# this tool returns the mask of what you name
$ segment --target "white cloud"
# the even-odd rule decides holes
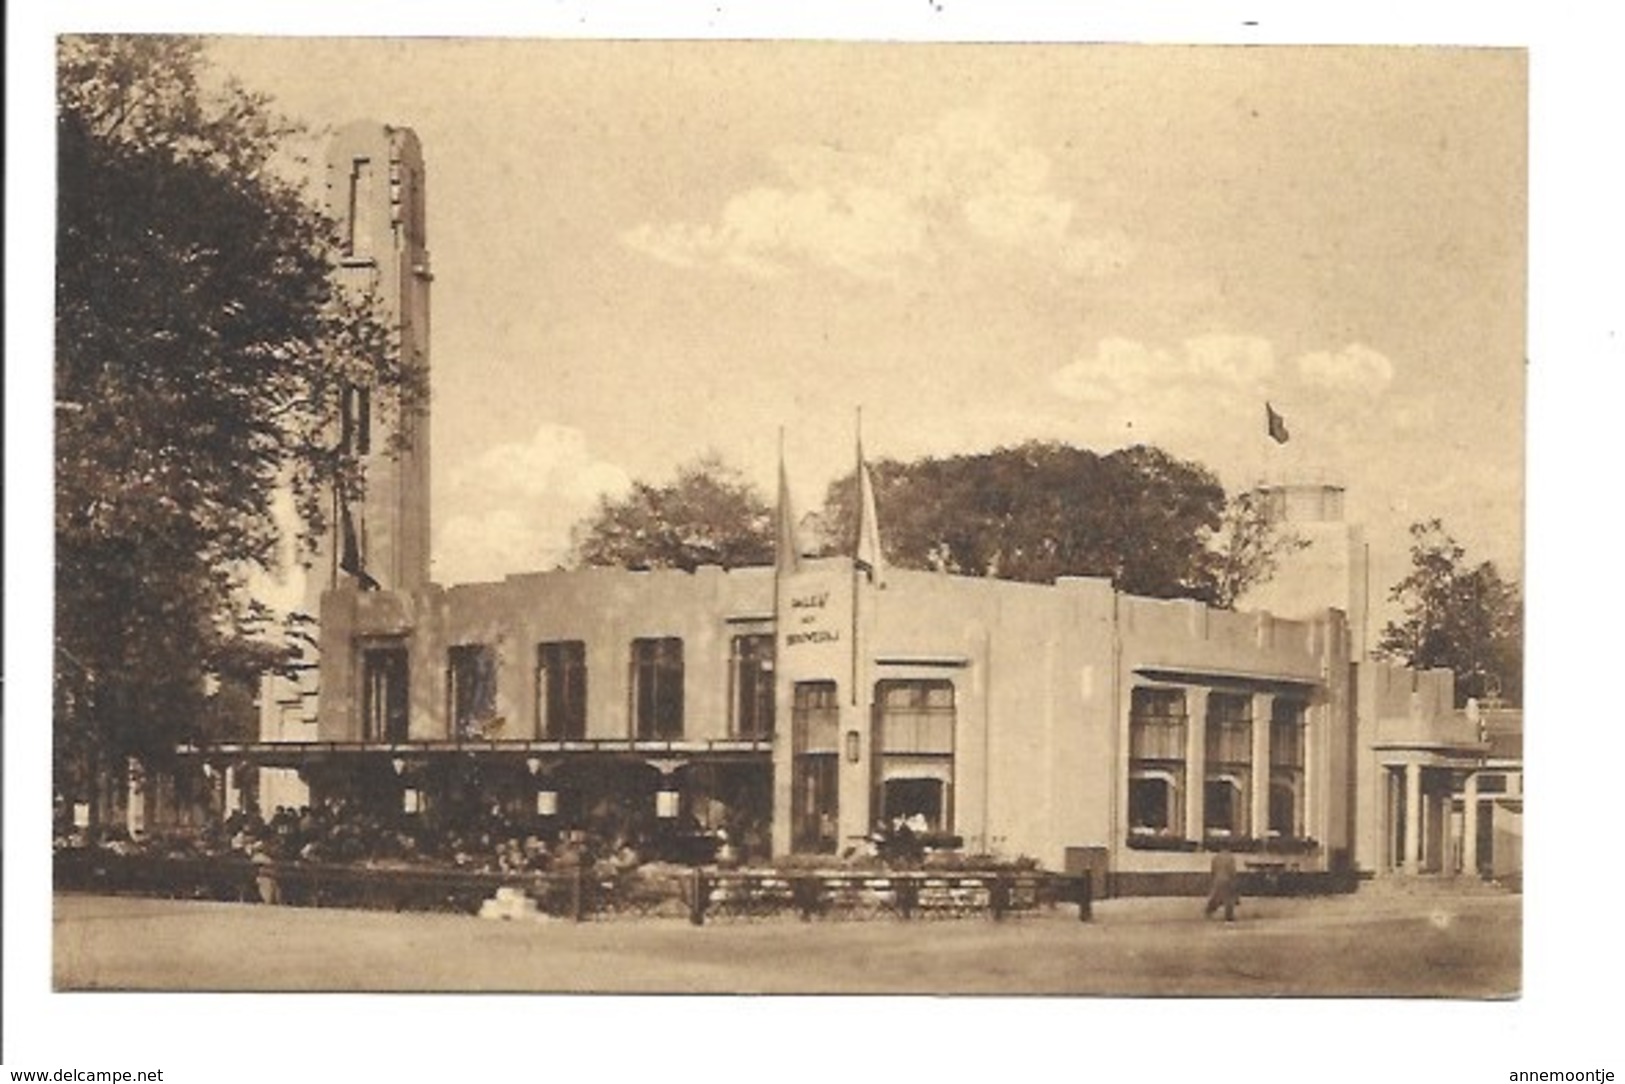
[[[1212,335],[1188,338],[1178,350],[1149,346],[1136,340],[1110,338],[1099,340],[1093,353],[1081,357],[1051,375],[1052,387],[1066,397],[1087,402],[1105,403],[1124,398],[1150,395],[1161,401],[1176,393],[1194,392],[1204,396],[1214,388],[1255,388],[1274,371],[1274,353],[1270,343],[1257,337]]]
[[[510,573],[552,568],[569,554],[571,528],[595,508],[600,495],[621,495],[631,486],[629,475],[617,465],[593,458],[580,429],[543,424],[528,442],[496,445],[451,470],[449,491],[440,503],[449,510],[436,538],[434,576],[440,582],[453,583],[495,579]]]
[[[1167,351],[1154,349],[1136,340],[1108,338],[1099,341],[1093,354],[1084,355],[1052,375],[1052,386],[1065,397],[1088,402],[1108,402],[1125,395],[1132,395],[1163,380],[1178,379],[1182,369],[1182,361]]]
[[[762,277],[806,267],[840,271],[865,279],[888,279],[913,266],[928,266],[957,253],[1020,255],[1074,276],[1109,274],[1127,264],[1134,251],[1127,237],[1113,230],[1092,237],[1076,229],[1074,203],[1053,190],[1050,159],[1036,148],[1011,145],[994,114],[983,110],[945,114],[931,130],[902,137],[884,153],[844,152],[827,147],[782,147],[772,156],[784,183],[753,187],[728,199],[714,223],[641,224],[623,233],[622,242],[657,259],[680,266],[726,268]]]
[[[1139,443],[1157,444],[1171,453],[1202,462],[1236,485],[1252,481],[1270,450],[1263,424],[1263,402],[1277,370],[1274,348],[1268,340],[1256,336],[1211,334],[1190,337],[1174,345],[1151,344],[1128,338],[1108,338],[1050,376],[1051,389],[1082,406],[1074,409],[1064,437],[1101,450]]]
[[[1187,368],[1191,376],[1212,378],[1231,385],[1257,385],[1270,376],[1275,368],[1273,348],[1269,342],[1257,337],[1214,334],[1187,339],[1185,345]]]
[[[1305,354],[1297,359],[1296,366],[1301,377],[1310,384],[1336,391],[1358,391],[1373,395],[1381,394],[1391,383],[1394,375],[1394,364],[1380,352],[1359,344],[1351,344],[1336,352],[1318,351]]]

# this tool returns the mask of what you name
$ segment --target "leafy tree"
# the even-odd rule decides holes
[[[1263,503],[1249,494],[1227,503],[1223,489],[1207,469],[1145,445],[1102,455],[1057,443],[1032,442],[985,453],[903,462],[887,459],[869,464],[876,488],[886,560],[899,566],[1043,583],[1065,575],[1107,575],[1124,591],[1156,597],[1189,597],[1228,607],[1246,587],[1269,578],[1280,555],[1300,543],[1278,529]],[[774,556],[773,510],[737,473],[712,455],[681,469],[673,482],[660,486],[639,482],[623,500],[603,499],[594,517],[576,529],[575,563],[642,568],[692,568],[707,562],[731,567],[771,563]],[[803,544],[820,543],[825,553],[852,553],[857,517],[853,474],[831,483],[822,511],[800,524]]]
[[[1468,565],[1465,548],[1446,532],[1441,520],[1433,519],[1410,526],[1412,570],[1390,590],[1390,599],[1403,607],[1404,619],[1386,624],[1378,645],[1379,653],[1417,668],[1447,668],[1455,672],[1458,707],[1470,697],[1501,697],[1515,704],[1521,703],[1523,612],[1521,593],[1516,585],[1505,581],[1491,561]]]
[[[773,510],[749,482],[712,453],[678,469],[674,480],[661,486],[637,481],[628,495],[620,499],[601,498],[595,515],[575,530],[573,563],[615,566],[638,569],[675,568],[691,571],[702,563],[734,567],[770,564],[774,558]]]
[[[1281,524],[1264,495],[1256,490],[1248,490],[1231,497],[1223,514],[1220,529],[1211,541],[1214,602],[1223,608],[1233,608],[1237,600],[1252,587],[1269,581],[1278,569],[1282,559],[1309,546],[1309,541]]]
[[[333,418],[346,387],[371,386],[379,414],[416,407],[425,391],[422,374],[404,364],[375,299],[354,297],[332,285],[337,252],[332,226],[278,170],[278,156],[293,128],[233,81],[213,79],[196,40],[154,36],[65,38],[59,52],[57,293],[55,327],[58,766],[64,774],[93,777],[128,753],[158,759],[202,726],[215,676],[244,680],[279,654],[265,645],[278,617],[246,597],[248,572],[273,565],[280,539],[272,504],[280,486],[291,484],[305,523],[301,540],[309,549],[325,529],[322,494],[330,484],[358,496],[359,466],[334,437]]]
[[[871,464],[887,559],[900,566],[1045,583],[1064,575],[1106,576],[1127,592],[1155,597],[1185,597],[1229,606],[1244,587],[1267,578],[1287,542],[1256,501],[1245,497],[1228,504],[1222,486],[1206,468],[1149,446],[1135,446],[1104,455],[1054,442],[1032,442],[987,453],[922,459],[908,464],[886,459]],[[822,514],[835,549],[849,547],[856,526],[851,475],[832,483]]]

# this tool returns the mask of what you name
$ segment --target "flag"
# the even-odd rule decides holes
[[[781,446],[779,469],[776,548],[775,552],[776,566],[779,571],[793,573],[799,569],[800,550],[787,475]]]
[[[339,566],[342,571],[356,578],[363,590],[377,590],[380,585],[362,566],[356,529],[347,503],[340,497],[341,539],[341,553]]]
[[[1289,439],[1289,433],[1283,416],[1274,410],[1271,404],[1266,401],[1266,422],[1268,435],[1278,444],[1285,444]]]
[[[884,586],[884,569],[873,485],[869,470],[863,459],[860,446],[858,469],[859,479],[859,515],[855,554],[855,565],[866,574],[870,582],[879,586]]]

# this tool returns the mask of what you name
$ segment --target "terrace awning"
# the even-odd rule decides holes
[[[602,755],[682,757],[753,760],[771,756],[772,739],[726,739],[698,741],[607,739],[543,740],[494,740],[386,742],[295,741],[215,743],[204,746],[183,746],[176,750],[179,755],[207,760],[243,760],[258,766],[296,768],[312,763],[376,757],[430,759],[465,756],[482,757],[525,758],[541,756],[566,759]]]

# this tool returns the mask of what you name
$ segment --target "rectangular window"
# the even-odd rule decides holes
[[[457,738],[484,738],[496,722],[496,653],[490,645],[480,644],[452,646],[448,652],[448,717],[451,722],[453,736]]]
[[[1153,835],[1182,835],[1182,826],[1179,822],[1180,810],[1177,800],[1177,792],[1172,779],[1166,774],[1148,773],[1131,778],[1129,794],[1129,821],[1131,833]]]
[[[1131,694],[1130,733],[1130,755],[1132,759],[1183,762],[1185,758],[1187,715],[1184,689],[1135,687]]]
[[[840,702],[837,683],[833,681],[804,681],[795,683],[792,690],[792,849],[797,852],[834,853],[837,849]]]
[[[733,637],[730,657],[731,703],[730,734],[736,738],[765,739],[773,735],[775,718],[774,647],[776,637],[772,634],[750,634]]]
[[[954,687],[950,680],[937,679],[916,681],[883,681],[877,684],[876,699],[881,715],[880,747],[888,754],[927,754],[952,755],[954,748],[954,729],[956,717]]]
[[[1185,761],[1188,720],[1185,689],[1141,686],[1131,689],[1128,820],[1131,837],[1184,838]]]
[[[344,249],[345,255],[360,260],[373,256],[371,235],[373,227],[375,197],[374,188],[375,178],[371,160],[363,158],[353,159],[350,173]]]
[[[536,677],[537,733],[545,740],[571,740],[584,738],[586,732],[587,678],[585,644],[581,641],[543,642],[538,645]]]
[[[1205,735],[1206,758],[1209,763],[1243,765],[1250,764],[1252,756],[1252,699],[1250,695],[1213,692],[1209,695]]]
[[[683,641],[678,637],[636,639],[632,642],[632,712],[634,723],[634,737],[639,740],[674,740],[682,738],[684,722],[684,676]]]
[[[835,854],[838,848],[838,813],[839,805],[838,782],[838,757],[832,753],[798,754],[794,759],[792,793],[792,849],[798,853],[816,853]]]
[[[1306,706],[1303,702],[1278,697],[1274,700],[1271,711],[1270,732],[1270,761],[1272,766],[1302,770],[1305,762],[1304,729]]]
[[[341,394],[341,448],[345,453],[363,455],[371,454],[371,434],[370,389],[346,383]]]
[[[409,704],[408,655],[404,644],[365,646],[361,652],[363,739],[372,742],[404,742],[408,736]]]
[[[1207,835],[1234,838],[1245,836],[1248,807],[1248,796],[1244,781],[1229,775],[1217,776],[1210,774],[1205,785],[1204,798],[1204,830]]]
[[[1239,838],[1249,835],[1252,783],[1252,695],[1243,693],[1212,692],[1209,696],[1205,730],[1206,774],[1204,794],[1204,833],[1212,836]]]
[[[836,682],[831,681],[796,682],[792,692],[792,735],[793,751],[797,754],[809,753],[830,754],[838,752],[839,734],[839,701]]]
[[[951,833],[953,829],[954,737],[956,722],[955,686],[947,679],[884,680],[875,685],[875,751],[879,756],[879,785],[875,806],[880,818],[893,825],[907,824],[915,833]]]
[[[1278,696],[1271,706],[1269,772],[1269,835],[1281,838],[1299,838],[1305,835],[1303,809],[1304,773],[1306,758],[1305,722],[1307,706],[1304,701]]]

